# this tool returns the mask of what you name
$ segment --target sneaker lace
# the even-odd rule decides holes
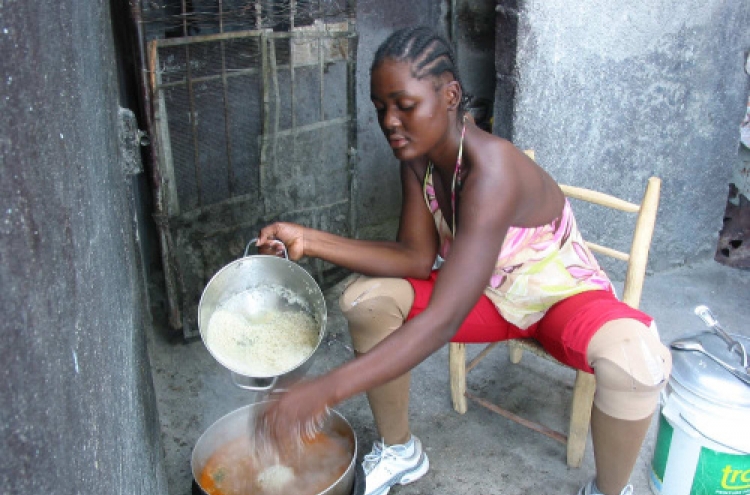
[[[365,455],[362,464],[365,474],[368,474],[372,472],[383,459],[394,459],[400,457],[399,455],[398,448],[403,449],[403,446],[398,445],[390,446],[385,446],[384,442],[377,441],[373,444],[373,448],[371,452]]]

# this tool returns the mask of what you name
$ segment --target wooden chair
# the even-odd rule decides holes
[[[467,398],[505,417],[565,444],[567,449],[567,465],[571,467],[581,467],[588,433],[596,381],[593,374],[577,371],[572,398],[571,415],[567,435],[516,415],[466,391],[466,376],[499,342],[489,344],[470,362],[466,364],[466,343],[449,343],[450,386],[454,409],[462,415],[467,409]],[[621,300],[635,309],[639,306],[660,195],[661,179],[652,176],[648,181],[641,204],[635,204],[604,193],[577,187],[561,185],[563,192],[568,197],[635,214],[636,218],[631,247],[628,253],[588,242],[589,248],[594,252],[625,261],[628,266]],[[532,339],[507,340],[511,363],[519,363],[524,349],[563,366],[543,349],[539,343]],[[532,158],[534,152],[527,152]]]

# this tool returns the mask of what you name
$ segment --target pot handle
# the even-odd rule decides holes
[[[245,390],[256,391],[267,391],[272,389],[275,385],[277,381],[278,377],[274,376],[267,385],[261,386],[249,385],[238,382],[238,376],[245,376],[239,375],[235,372],[231,372],[231,379],[234,385],[240,388]]]
[[[251,245],[255,244],[257,245],[258,238],[257,237],[250,240],[246,247],[243,257],[247,257]],[[270,242],[277,243],[278,243],[282,245],[283,249],[284,258],[288,260],[289,258],[287,249],[285,245],[282,241],[278,240],[273,240]]]

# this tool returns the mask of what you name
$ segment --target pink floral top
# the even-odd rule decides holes
[[[547,225],[532,228],[510,227],[507,232],[485,295],[492,300],[504,319],[520,328],[524,329],[539,321],[550,307],[567,297],[590,290],[605,290],[614,291],[612,284],[582,239],[569,203],[566,199],[561,216]],[[425,176],[423,187],[424,198],[434,217],[440,240],[439,254],[443,259],[447,259],[454,236],[438,205],[432,179],[433,168],[431,163]]]

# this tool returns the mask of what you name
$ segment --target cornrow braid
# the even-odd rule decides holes
[[[386,59],[410,63],[412,76],[419,79],[431,76],[437,78],[446,72],[450,72],[461,88],[463,96],[459,106],[459,115],[463,115],[470,97],[463,92],[463,87],[457,67],[455,56],[451,45],[441,36],[429,27],[419,26],[403,28],[395,31],[380,45],[375,54],[371,67],[371,72],[380,66]]]

